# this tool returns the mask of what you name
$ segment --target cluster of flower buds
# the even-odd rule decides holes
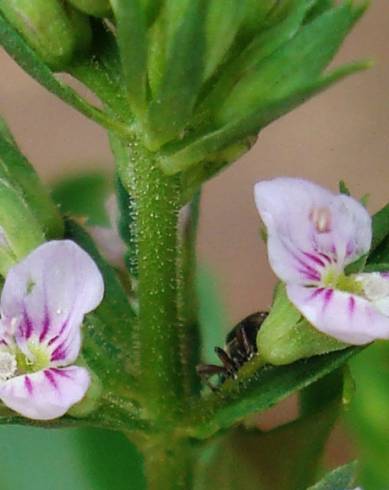
[[[259,131],[271,122],[346,75],[367,67],[367,63],[353,63],[323,74],[345,37],[364,11],[367,4],[362,0],[344,0],[339,2],[312,0],[35,0],[3,0],[0,4],[0,11],[10,27],[16,29],[40,58],[54,71],[71,71],[79,61],[98,58],[101,45],[105,50],[110,43],[108,64],[115,63],[114,70],[107,70],[107,80],[118,82],[128,105],[126,109],[128,132],[134,131],[138,140],[151,152],[158,152],[158,162],[165,173],[172,175],[181,172],[193,188],[199,185],[246,151],[253,143]],[[20,62],[11,40],[7,39],[6,48]],[[93,64],[89,64],[88,85],[93,77]],[[119,54],[121,63],[116,63]]]
[[[92,29],[88,15],[97,16],[109,15],[110,7],[108,0],[72,0],[68,1],[56,0],[3,0],[0,5],[0,10],[3,15],[19,32],[29,44],[40,56],[47,65],[54,70],[60,71],[66,68],[76,55],[88,51],[92,38]]]
[[[154,8],[145,9],[140,1],[127,2],[120,0],[112,0],[113,13],[125,82],[131,108],[136,117],[140,136],[150,151],[158,151],[160,164],[168,175],[191,169],[204,181],[250,146],[261,129],[268,124],[340,78],[367,65],[355,63],[323,75],[323,71],[332,59],[343,40],[366,7],[349,0],[339,3],[304,0],[166,0],[149,2]]]

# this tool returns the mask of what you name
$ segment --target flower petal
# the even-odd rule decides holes
[[[353,294],[329,288],[310,288],[289,284],[287,288],[287,293],[290,300],[312,325],[322,332],[343,342],[355,345],[362,345],[377,339],[389,339],[389,318],[378,311],[372,303],[361,297]]]
[[[268,232],[268,250],[270,263],[277,276],[284,281],[310,285],[317,284],[323,268],[334,262],[342,270],[345,265],[352,262],[368,251],[371,243],[371,219],[364,207],[357,201],[345,195],[336,195],[311,182],[293,178],[278,178],[273,180],[258,182],[255,187],[255,198],[257,207]]]
[[[73,242],[68,240],[47,242],[39,247],[21,262],[11,269],[7,276],[0,301],[3,318],[3,322],[11,324],[17,319],[18,326],[15,334],[18,345],[23,351],[23,346],[29,339],[50,344],[53,350],[61,343],[75,335],[69,332],[79,328],[86,313],[96,308],[102,299],[104,290],[103,280],[101,274],[96,265],[89,255]]]
[[[17,412],[25,417],[38,420],[48,420],[60,417],[66,413],[70,407],[82,399],[88,389],[90,381],[90,377],[86,369],[78,366],[72,366],[62,369],[52,368],[26,375],[22,375],[9,379],[0,386],[0,398],[6,406]]]

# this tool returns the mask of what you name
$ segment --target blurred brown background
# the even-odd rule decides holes
[[[335,189],[339,180],[344,179],[355,195],[372,194],[369,207],[372,212],[389,200],[389,61],[388,56],[389,0],[373,0],[370,9],[345,43],[334,64],[361,58],[372,58],[376,64],[370,71],[350,78],[273,124],[262,132],[253,150],[232,167],[206,185],[203,199],[199,248],[202,259],[216,272],[232,324],[250,312],[264,308],[269,304],[274,278],[268,266],[264,247],[258,236],[259,222],[253,199],[253,184],[258,180],[281,175],[301,176]],[[43,179],[48,182],[70,171],[75,172],[81,168],[112,167],[112,160],[105,134],[99,127],[56,99],[23,73],[4,53],[0,51],[0,112],[8,121],[21,147],[35,165]],[[332,440],[332,459],[339,463],[346,459],[345,442],[339,435]],[[285,415],[283,409],[272,415],[272,422]]]

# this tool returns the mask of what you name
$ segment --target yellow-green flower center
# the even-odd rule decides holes
[[[340,274],[337,270],[330,268],[324,275],[322,279],[322,284],[326,287],[330,287],[342,291],[347,292],[361,296],[363,296],[364,292],[361,282],[357,280],[355,276],[352,275],[348,276],[341,272]]]
[[[16,358],[18,371],[21,373],[30,373],[39,371],[46,368],[50,365],[50,354],[47,349],[40,344],[33,342],[28,343],[29,356],[26,355],[18,349],[15,354]]]

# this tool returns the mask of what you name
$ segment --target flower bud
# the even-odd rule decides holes
[[[68,0],[68,2],[80,11],[84,13],[92,16],[101,17],[107,16],[111,11],[109,0]]]
[[[316,330],[300,313],[292,304],[288,298],[283,284],[280,283],[276,288],[274,300],[270,314],[264,322],[259,332],[257,340],[258,350],[261,356],[265,362],[274,365],[284,365],[289,364],[301,359],[331,352],[345,348],[347,345]]]
[[[75,15],[71,10],[66,8],[62,2],[58,0],[3,0],[0,4],[0,10],[9,23],[13,25],[50,68],[58,71],[64,69],[70,62],[75,52],[80,50],[80,44],[89,38],[86,34],[89,28],[88,19],[82,20],[80,14]]]

